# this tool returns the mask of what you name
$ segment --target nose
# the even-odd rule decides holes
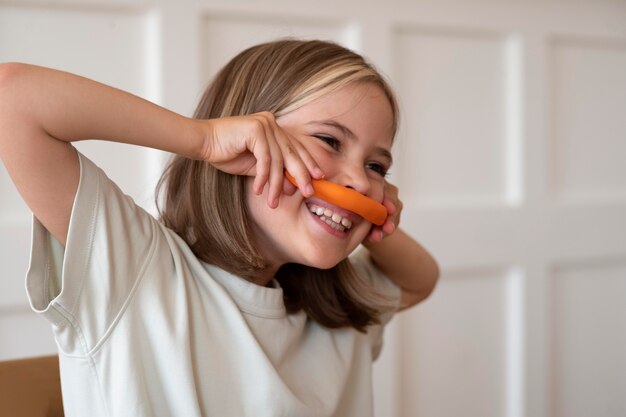
[[[335,182],[348,188],[352,188],[362,194],[367,196],[371,188],[371,184],[366,172],[365,167],[359,164],[351,164],[345,163],[340,169],[335,180]]]

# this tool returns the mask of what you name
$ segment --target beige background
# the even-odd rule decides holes
[[[404,200],[403,227],[433,251],[444,272],[437,290],[429,300],[392,321],[383,355],[377,366],[376,400],[378,416],[553,417],[626,416],[626,155],[626,1],[561,1],[389,0],[385,1],[191,0],[61,0],[0,2],[0,61],[25,61],[72,71],[127,90],[189,116],[210,76],[229,58],[246,45],[287,35],[333,39],[366,55],[391,79],[401,98],[403,117],[392,173]],[[23,287],[28,258],[30,215],[0,166],[0,359],[52,353],[56,349],[47,324],[30,312]],[[165,156],[158,152],[111,144],[82,143],[78,146],[108,172],[139,204],[151,209],[152,190]]]

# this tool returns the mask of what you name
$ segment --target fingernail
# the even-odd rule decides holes
[[[314,177],[320,179],[325,177],[324,173],[323,173],[319,167],[314,167],[313,172]]]
[[[312,185],[313,184],[308,183],[305,187],[305,192],[307,197],[312,196],[314,193],[314,189]]]

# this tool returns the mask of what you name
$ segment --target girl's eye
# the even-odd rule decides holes
[[[388,169],[386,167],[379,163],[373,162],[371,162],[366,164],[367,169],[369,169],[375,172],[384,178],[385,177],[386,177],[388,173]]]
[[[341,144],[339,140],[332,136],[324,135],[314,135],[314,136],[327,144],[335,150],[339,150]]]

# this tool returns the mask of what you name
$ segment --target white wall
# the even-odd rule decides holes
[[[444,270],[438,289],[428,301],[392,321],[383,355],[377,366],[377,410],[379,416],[570,417],[626,416],[626,214],[626,1],[500,1],[438,0],[367,2],[357,0],[304,2],[269,0],[262,2],[218,0],[61,0],[0,2],[0,61],[25,61],[69,70],[133,92],[189,116],[207,79],[233,54],[249,44],[287,35],[334,39],[365,54],[390,77],[401,98],[403,118],[392,175],[404,200],[403,227],[433,251]],[[22,284],[28,261],[30,217],[4,170],[0,166],[0,359],[55,352],[48,325],[29,311]],[[117,145],[88,142],[78,145],[143,206],[151,208],[151,191],[165,156],[161,153]]]

